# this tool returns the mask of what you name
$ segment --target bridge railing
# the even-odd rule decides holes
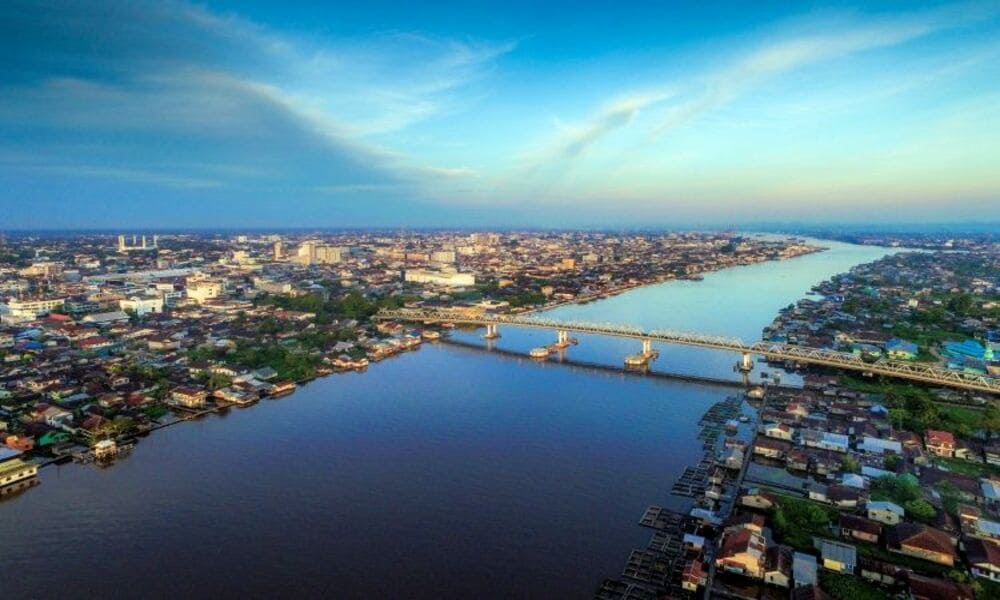
[[[836,351],[764,341],[748,344],[737,338],[664,330],[645,331],[641,327],[617,324],[557,320],[537,316],[501,315],[475,315],[462,311],[414,309],[383,310],[375,315],[376,319],[429,322],[449,322],[484,325],[494,324],[520,326],[654,340],[670,343],[757,354],[770,359],[821,365],[892,376],[935,384],[972,389],[1000,394],[1000,380],[986,376],[945,369],[932,365],[884,359],[868,362],[853,354]]]
[[[875,372],[890,372],[895,374],[927,376],[944,381],[965,382],[988,386],[1000,384],[995,378],[969,373],[944,369],[936,366],[910,362],[881,359],[870,362],[852,354],[823,349],[765,342],[757,342],[752,348],[755,353],[780,357],[786,360],[802,360],[810,362],[824,361],[840,366]]]

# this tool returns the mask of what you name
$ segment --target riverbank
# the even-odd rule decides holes
[[[575,298],[522,309],[517,309],[510,311],[519,314],[530,314],[549,311],[568,306],[577,305],[583,305],[612,298],[628,292],[651,286],[678,281],[702,281],[704,276],[733,269],[752,266],[774,261],[780,262],[799,258],[829,250],[826,246],[808,246],[809,250],[803,251],[793,255],[776,259],[761,259],[750,262],[731,265],[725,265],[715,269],[700,271],[694,275],[678,277],[665,275],[660,275],[652,279],[626,284],[594,294],[577,296]]]
[[[597,305],[600,300],[606,301],[618,297],[627,296],[626,292],[634,293],[641,288],[648,288],[658,281],[629,284],[610,292],[590,297],[577,298],[575,301],[548,306],[546,310],[553,310],[573,304],[586,305]],[[688,375],[676,373],[675,380],[706,383],[714,383],[718,385],[728,385],[723,377],[706,377],[695,374]],[[792,260],[790,258],[778,261],[757,261],[753,263],[739,266],[750,267],[765,264],[782,264]],[[799,258],[825,250],[825,248],[810,246],[810,252],[802,252],[793,258]],[[680,282],[687,282],[697,285],[701,285],[702,281],[666,279],[660,278],[659,283]],[[602,360],[579,360],[580,365],[590,365],[596,367],[602,367]],[[151,432],[163,428],[157,423],[139,433],[144,437],[148,436]],[[732,271],[735,267],[716,270],[709,273],[711,275]],[[126,441],[136,436],[129,435],[118,439],[118,441]],[[299,379],[299,384],[309,380],[310,378]],[[169,424],[172,425],[185,419],[180,419]],[[51,461],[43,460],[44,464]],[[57,461],[62,457],[55,457]]]

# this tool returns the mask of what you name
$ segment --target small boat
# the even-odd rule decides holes
[[[740,415],[739,420],[741,423],[745,423],[749,422],[749,417],[746,415]]]
[[[626,368],[640,368],[648,366],[649,358],[641,354],[638,355],[633,355],[627,356],[624,362]]]
[[[440,340],[441,335],[438,331],[430,330],[423,330],[421,334],[424,339],[430,341]]]
[[[529,354],[531,358],[538,359],[543,359],[548,357],[550,352],[548,348],[542,347],[538,347],[531,350]]]

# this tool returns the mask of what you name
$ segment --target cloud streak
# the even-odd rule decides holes
[[[571,128],[558,145],[558,153],[565,158],[573,158],[580,155],[590,147],[610,135],[615,131],[632,123],[642,110],[658,105],[673,96],[673,92],[662,91],[651,93],[641,93],[612,102],[587,122]]]
[[[646,124],[650,139],[657,139],[737,100],[772,78],[824,62],[847,57],[867,51],[896,46],[940,31],[954,28],[993,16],[997,11],[980,4],[965,4],[947,7],[915,15],[844,24],[837,31],[807,35],[795,35],[768,41],[725,67],[684,81],[666,82],[660,87],[671,91],[626,93],[623,98],[611,101],[591,116],[576,125],[559,125],[554,141],[543,145],[548,150],[533,153],[537,160],[575,159],[616,131],[633,123],[642,110],[661,107],[651,126]],[[669,100],[678,100],[671,106],[662,108]]]
[[[68,2],[45,8],[36,3],[15,1],[8,6],[0,31],[8,40],[0,57],[1,149],[46,157],[66,173],[77,162],[82,175],[132,181],[169,185],[173,182],[196,181],[211,186],[283,190],[328,188],[345,190],[406,189],[417,195],[425,184],[454,177],[454,167],[432,166],[385,147],[374,136],[406,128],[457,106],[448,99],[454,92],[477,81],[513,45],[450,41],[408,34],[383,34],[356,41],[295,39],[278,34],[238,17],[218,14],[181,2],[130,2],[111,0],[97,4]]]
[[[724,107],[773,77],[825,61],[833,60],[870,50],[895,46],[955,25],[960,21],[953,18],[947,19],[925,16],[875,24],[856,26],[852,29],[832,33],[798,37],[772,42],[757,49],[725,69],[708,75],[696,84],[702,91],[686,102],[667,111],[653,133],[655,138],[687,124],[707,113]]]

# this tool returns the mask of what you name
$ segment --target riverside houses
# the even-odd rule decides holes
[[[995,581],[1000,581],[1000,544],[992,541],[974,538],[970,538],[963,541],[970,570],[974,576],[986,578]]]
[[[22,452],[8,448],[0,447],[0,488],[9,488],[34,477],[37,473],[38,468],[36,464],[27,462],[22,459]]]
[[[957,558],[955,543],[950,535],[942,531],[923,525],[912,523],[902,523],[890,529],[887,535],[887,545],[890,551],[948,566],[953,566]]]
[[[186,408],[198,409],[204,407],[208,394],[204,389],[189,387],[180,387],[174,389],[171,393],[171,397],[177,404]]]

